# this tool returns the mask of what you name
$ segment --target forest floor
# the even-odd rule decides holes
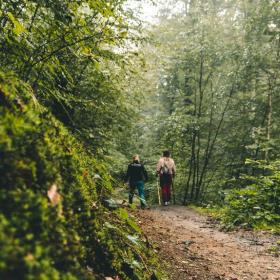
[[[135,211],[134,213],[148,241],[154,244],[155,249],[169,274],[169,279],[174,280],[194,279],[199,280],[205,279],[210,280],[214,279],[229,280],[243,280],[267,279],[280,280],[280,258],[269,253],[269,248],[276,244],[280,237],[264,232],[256,232],[240,230],[232,232],[224,232],[220,231],[218,225],[207,216],[199,214],[192,210],[181,206],[168,206],[166,207],[158,207],[147,210],[143,210]]]

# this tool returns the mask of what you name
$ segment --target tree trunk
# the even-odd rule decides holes
[[[266,135],[267,145],[265,153],[265,160],[269,160],[269,148],[268,146],[271,139],[271,134],[272,116],[272,88],[271,81],[269,78],[269,89],[267,99],[267,109],[268,107],[267,114],[267,124]]]

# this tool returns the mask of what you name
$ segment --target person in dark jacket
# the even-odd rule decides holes
[[[140,199],[141,204],[141,208],[145,208],[146,204],[144,190],[144,183],[148,178],[147,172],[143,164],[140,163],[140,159],[138,155],[133,156],[133,162],[128,165],[128,167],[126,175],[126,181],[129,185],[129,203],[132,204],[135,190],[137,188]]]

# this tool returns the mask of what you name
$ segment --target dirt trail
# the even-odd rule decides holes
[[[189,208],[177,206],[169,206],[167,207],[159,207],[151,210],[137,211],[137,215],[138,221],[148,239],[153,242],[158,253],[161,259],[165,262],[167,270],[170,274],[170,279],[178,280],[191,279],[224,279],[239,280],[243,279],[251,280],[259,279],[280,280],[280,258],[268,254],[267,250],[273,243],[277,241],[277,237],[270,236],[262,233],[258,234],[246,231],[241,231],[229,233],[222,232],[206,217],[196,213]]]

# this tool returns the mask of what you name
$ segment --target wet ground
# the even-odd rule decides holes
[[[280,280],[280,258],[271,254],[271,250],[280,237],[264,232],[254,232],[241,230],[229,233],[220,231],[217,225],[211,220],[207,216],[201,215],[188,208],[180,206],[156,207],[149,210],[137,211],[136,215],[139,223],[149,241],[153,243],[156,251],[163,262],[169,275],[169,279],[179,280],[188,279],[205,279],[210,280],[214,279],[233,280],[255,280],[259,279]]]

